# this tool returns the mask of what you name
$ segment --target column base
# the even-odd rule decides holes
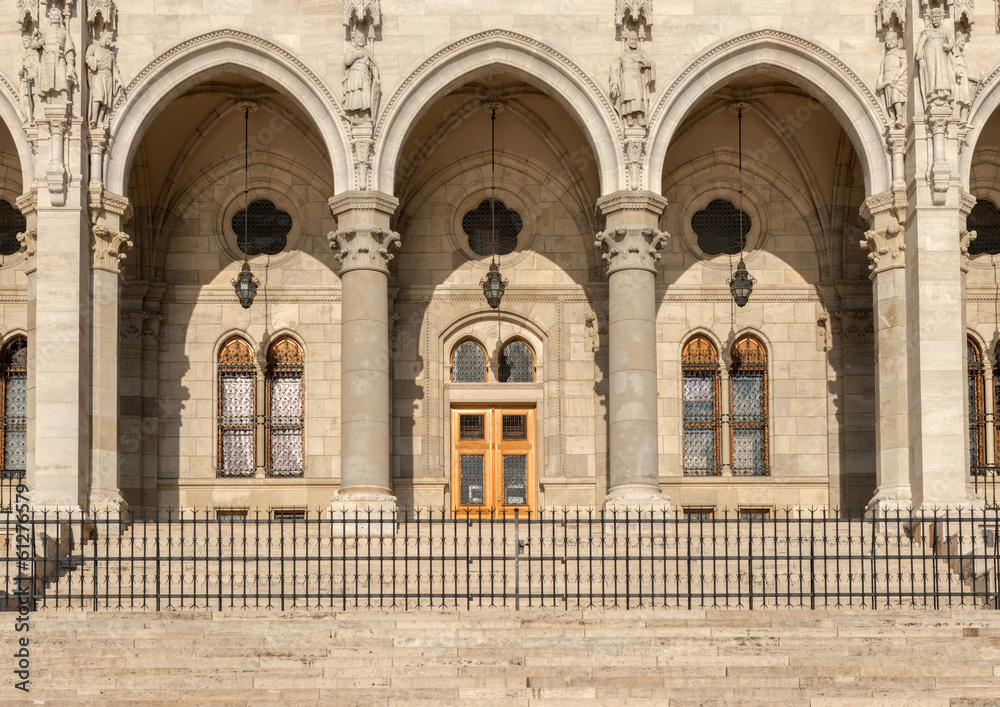
[[[96,518],[101,517],[120,517],[127,514],[129,510],[129,506],[122,496],[116,489],[112,491],[95,491],[90,497],[89,507],[91,515]]]
[[[899,537],[908,533],[909,520],[912,514],[912,499],[910,490],[908,486],[879,488],[864,511],[865,517],[878,521],[874,526],[877,533],[891,537]]]
[[[673,519],[670,515],[670,506],[669,497],[663,495],[656,487],[644,486],[619,486],[612,489],[604,499],[603,513],[604,529],[605,533],[621,538],[644,536],[663,536],[669,534]]]
[[[396,497],[386,493],[371,491],[349,490],[345,492],[340,492],[331,499],[331,510],[333,521],[333,537],[393,537],[396,531],[397,511]]]

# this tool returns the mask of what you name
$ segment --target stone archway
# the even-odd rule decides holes
[[[761,30],[734,39],[719,45],[705,54],[680,74],[659,99],[650,119],[650,145],[647,151],[649,182],[652,189],[659,189],[666,154],[675,132],[697,102],[737,77],[764,73],[780,78],[809,92],[835,116],[851,138],[860,157],[868,194],[882,193],[891,187],[891,172],[883,134],[887,127],[884,111],[872,90],[848,67],[830,52],[806,40],[776,30]]]
[[[563,54],[536,39],[506,30],[491,30],[465,38],[437,52],[406,78],[394,94],[388,99],[375,128],[376,147],[373,162],[374,188],[387,193],[393,193],[396,170],[406,138],[424,111],[457,85],[484,76],[495,68],[544,90],[562,105],[581,127],[597,160],[603,194],[624,188],[624,176],[618,147],[623,136],[622,127],[607,97],[592,78]]]
[[[127,193],[127,180],[133,157],[144,134],[160,112],[173,100],[194,86],[216,76],[231,72],[246,75],[285,93],[310,117],[331,157],[335,188],[342,192],[350,187],[351,166],[346,124],[342,109],[331,91],[313,72],[290,53],[267,41],[246,33],[224,30],[191,39],[161,55],[138,74],[127,89],[128,99],[119,102],[111,119],[112,144],[107,159],[105,186],[108,191],[119,194]]]

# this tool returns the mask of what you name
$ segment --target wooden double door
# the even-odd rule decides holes
[[[535,430],[535,408],[498,406],[478,407],[452,408],[452,505],[456,515],[478,517],[513,517],[516,508],[522,517],[535,510],[537,501]]]

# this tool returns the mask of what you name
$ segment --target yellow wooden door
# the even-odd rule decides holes
[[[461,407],[452,410],[452,506],[457,515],[471,517],[512,517],[516,508],[523,517],[536,509],[537,495],[535,452],[535,411],[532,407]]]

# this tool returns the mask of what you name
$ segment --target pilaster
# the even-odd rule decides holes
[[[659,479],[655,277],[659,249],[669,236],[658,228],[660,217],[666,206],[666,199],[650,192],[626,191],[602,197],[597,205],[606,220],[606,230],[596,235],[595,247],[604,250],[603,257],[608,265],[609,291],[609,394],[608,408],[609,430],[609,492],[605,500],[605,510],[669,510],[669,499],[660,493]]]

